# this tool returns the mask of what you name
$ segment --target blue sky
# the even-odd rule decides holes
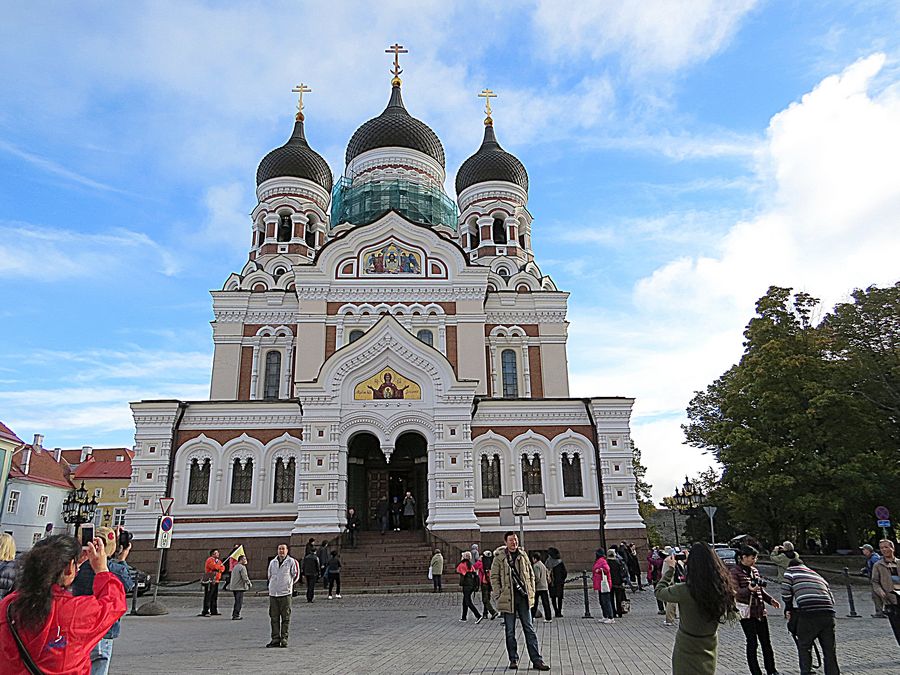
[[[756,300],[771,283],[803,288],[830,305],[858,286],[896,282],[898,275],[900,192],[900,11],[896,2],[756,2],[752,0],[659,2],[582,2],[574,13],[563,3],[390,2],[372,3],[22,3],[5,7],[0,33],[0,289],[0,418],[24,438],[43,432],[50,447],[133,443],[128,401],[156,397],[206,398],[212,348],[210,291],[246,261],[256,164],[291,133],[294,83],[307,81],[307,137],[340,175],[346,143],[358,125],[381,112],[389,94],[387,46],[398,40],[411,51],[403,60],[405,105],[438,133],[447,151],[448,193],[459,164],[477,148],[482,133],[480,89],[494,88],[495,127],[499,139],[529,170],[537,263],[571,294],[569,357],[573,395],[624,395],[637,397],[633,429],[658,497],[671,492],[680,473],[702,470],[711,460],[682,445],[680,426],[689,397],[740,358],[742,331]]]

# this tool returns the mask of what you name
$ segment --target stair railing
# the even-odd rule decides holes
[[[461,558],[462,549],[455,545],[451,544],[430,530],[426,529],[426,541],[432,549],[440,549],[445,560],[445,563],[449,561],[455,566]]]

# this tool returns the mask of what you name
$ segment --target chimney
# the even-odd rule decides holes
[[[31,459],[32,453],[32,447],[27,445],[23,448],[23,453],[20,465],[20,468],[24,475],[28,475],[29,473]]]
[[[62,451],[60,447],[56,447],[55,449],[54,447],[54,453],[55,461],[58,463],[62,462],[61,461],[61,453]]]
[[[80,463],[84,463],[87,459],[87,458],[91,457],[93,449],[92,446],[84,445],[81,450]]]
[[[35,450],[42,450],[42,444],[44,439],[44,435],[35,433],[33,443],[32,445]]]

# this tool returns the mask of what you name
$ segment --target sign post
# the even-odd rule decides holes
[[[714,546],[715,542],[714,517],[717,511],[717,507],[713,506],[704,506],[703,509],[709,517],[711,532],[711,546]]]
[[[160,498],[159,503],[162,514],[158,520],[157,527],[155,545],[159,552],[159,557],[152,601],[141,606],[137,611],[137,615],[155,616],[168,614],[168,609],[157,600],[164,552],[171,546],[174,524],[174,519],[170,514],[174,498]]]
[[[889,539],[889,528],[891,528],[890,513],[887,507],[883,506],[878,506],[875,511],[875,513],[877,520],[877,526],[882,528],[884,539]]]
[[[524,517],[528,514],[527,503],[527,495],[525,491],[512,491],[512,509],[513,515],[518,517],[519,529],[519,545],[524,547]]]

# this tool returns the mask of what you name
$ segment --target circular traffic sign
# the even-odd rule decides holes
[[[174,522],[171,516],[165,516],[161,519],[160,528],[163,532],[168,532],[172,530]]]
[[[890,518],[890,513],[887,507],[883,506],[878,506],[875,511],[876,517],[880,520],[886,520]]]

